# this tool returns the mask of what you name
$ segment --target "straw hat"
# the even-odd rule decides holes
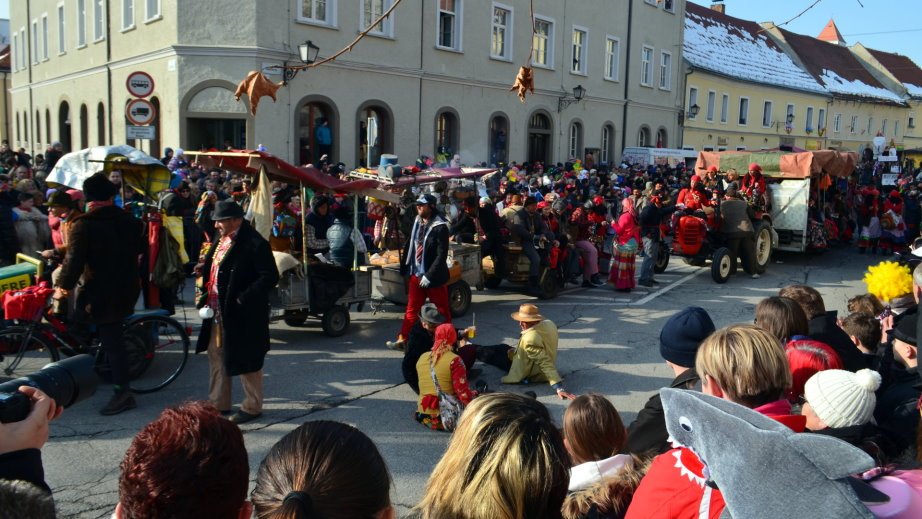
[[[517,321],[524,322],[537,322],[545,319],[539,313],[538,307],[532,304],[522,304],[519,309],[519,311],[511,314],[511,318]]]

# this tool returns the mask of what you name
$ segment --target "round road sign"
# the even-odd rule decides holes
[[[131,96],[141,98],[145,98],[151,95],[154,90],[154,80],[148,73],[141,71],[134,71],[127,77],[126,84],[127,89]]]
[[[153,105],[148,101],[144,99],[134,99],[128,102],[126,109],[126,116],[131,123],[135,125],[142,126],[150,124],[156,116],[156,111]]]

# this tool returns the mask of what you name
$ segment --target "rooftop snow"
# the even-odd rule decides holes
[[[695,67],[729,76],[766,84],[814,92],[825,93],[825,89],[810,74],[798,67],[788,55],[764,32],[759,24],[723,15],[713,10],[688,2],[685,23],[684,57]]]

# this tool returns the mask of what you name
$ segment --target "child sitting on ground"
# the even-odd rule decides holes
[[[634,491],[642,475],[631,456],[617,453],[623,449],[627,441],[627,432],[615,407],[602,395],[591,393],[577,397],[568,407],[563,418],[564,442],[574,466],[570,470],[569,493],[563,505],[563,519],[578,519],[590,517],[604,519],[623,517]]]

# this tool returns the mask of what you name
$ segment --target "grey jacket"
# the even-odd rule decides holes
[[[752,208],[746,201],[739,199],[722,200],[720,205],[721,223],[720,231],[726,238],[740,238],[754,235],[754,229],[751,220],[755,218],[755,214]]]

